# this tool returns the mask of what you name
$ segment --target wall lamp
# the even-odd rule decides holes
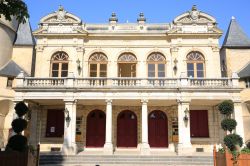
[[[186,127],[189,119],[188,115],[189,113],[189,112],[188,108],[186,108],[184,112],[185,114],[183,118],[183,119],[184,120]]]
[[[69,112],[67,108],[64,110],[65,115],[65,119],[67,126],[68,128],[71,120],[71,119],[69,115]]]
[[[178,69],[177,66],[178,61],[175,57],[174,63],[174,67],[173,68],[175,75],[176,75]]]
[[[81,62],[79,59],[79,57],[76,62],[77,64],[77,68],[79,76],[81,72],[81,68],[82,69],[80,64]]]

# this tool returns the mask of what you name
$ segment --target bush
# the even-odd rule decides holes
[[[239,145],[241,148],[243,144],[243,141],[241,137],[239,135],[235,134],[230,134],[224,137],[224,143],[230,150],[231,151],[235,151],[236,149],[236,145]]]
[[[23,119],[19,118],[14,120],[13,119],[11,126],[12,124],[12,128],[15,133],[20,133],[25,129],[27,128],[27,121]]]
[[[28,111],[28,108],[24,102],[20,102],[16,104],[15,109],[16,110],[16,114],[20,117],[24,116]]]
[[[237,125],[237,124],[236,120],[232,119],[224,119],[223,121],[222,119],[221,126],[224,131],[230,131],[231,134],[233,129],[234,130]]]
[[[244,147],[241,151],[241,153],[246,154],[250,154],[250,149],[248,147]]]
[[[223,101],[223,102],[219,104],[218,108],[221,114],[228,116],[233,113],[234,109],[234,106],[232,101],[230,100],[227,100]]]
[[[10,138],[6,147],[6,150],[13,150],[17,151],[22,152],[28,149],[28,147],[27,142],[28,142],[26,137],[22,135],[15,135]]]

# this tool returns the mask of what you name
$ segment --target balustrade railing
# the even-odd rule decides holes
[[[166,88],[187,87],[197,87],[203,88],[201,87],[222,88],[235,87],[233,84],[232,79],[228,78],[217,78],[213,79],[207,78],[128,78],[124,77],[114,78],[42,78],[27,77],[23,78],[17,78],[19,82],[16,87],[44,88],[69,87],[89,88],[87,87],[121,87],[134,88],[132,87],[141,88]]]

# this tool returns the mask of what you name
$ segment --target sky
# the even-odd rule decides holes
[[[224,34],[226,33],[231,17],[234,16],[245,32],[250,37],[250,0],[23,0],[27,3],[30,16],[30,20],[33,30],[37,29],[38,24],[40,19],[44,16],[57,10],[59,5],[63,6],[65,10],[81,18],[83,22],[88,23],[107,23],[110,16],[112,12],[116,13],[120,23],[131,22],[136,22],[138,15],[142,11],[147,19],[147,23],[169,23],[173,21],[175,17],[191,9],[192,5],[197,5],[198,10],[200,10],[211,15],[216,18],[219,28],[223,30]],[[220,42],[221,44],[224,37],[223,35]]]

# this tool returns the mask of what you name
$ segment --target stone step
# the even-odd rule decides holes
[[[130,165],[128,166],[134,165],[132,166],[138,165],[142,166],[151,165],[149,166],[158,165],[179,165],[177,166],[186,165],[193,165],[212,166],[213,164],[213,158],[210,156],[145,156],[123,155],[107,155],[109,156],[101,155],[75,155],[71,156],[55,155],[41,155],[40,158],[40,165],[46,166],[53,165],[64,165],[71,166],[76,165],[89,166],[93,166],[100,165],[98,166],[113,165],[117,165],[121,166]]]

